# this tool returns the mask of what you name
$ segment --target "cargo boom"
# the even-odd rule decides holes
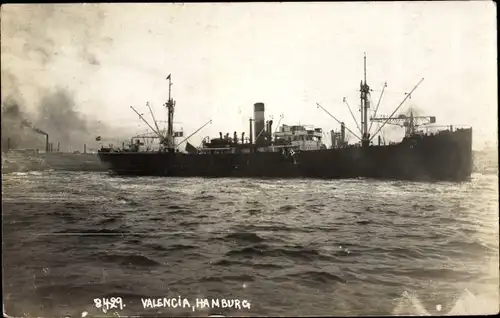
[[[418,126],[436,122],[434,117],[406,116],[392,117],[422,81],[418,83],[389,117],[370,117],[371,122],[384,122],[372,136],[368,122],[370,88],[366,80],[366,56],[365,58],[365,79],[360,83],[361,119],[360,126],[356,121],[361,137],[358,136],[318,104],[326,112],[341,124],[341,132],[331,132],[332,146],[329,150],[321,141],[323,131],[319,128],[308,129],[303,126],[282,126],[279,132],[272,132],[272,120],[265,122],[265,107],[263,103],[255,103],[254,108],[254,118],[250,120],[250,136],[245,140],[243,132],[240,139],[235,131],[232,139],[228,134],[209,140],[204,140],[201,148],[196,148],[187,142],[186,149],[187,153],[179,152],[178,146],[187,140],[187,138],[176,146],[174,141],[173,118],[175,103],[171,97],[171,77],[169,74],[169,100],[165,105],[168,111],[168,124],[166,136],[149,125],[160,141],[160,150],[144,151],[140,149],[140,143],[138,139],[127,149],[102,148],[98,153],[100,160],[109,166],[110,171],[123,175],[140,175],[182,177],[245,177],[268,178],[318,178],[333,179],[356,178],[360,177],[382,179],[453,181],[464,181],[469,179],[472,171],[472,128],[458,128],[449,127],[436,133],[426,133],[417,130]],[[378,144],[374,145],[372,140],[386,124],[397,124],[406,128],[405,136],[400,143],[382,144],[380,135],[378,135]],[[361,141],[357,144],[351,146],[346,140],[345,130]],[[379,108],[377,104],[374,116]]]

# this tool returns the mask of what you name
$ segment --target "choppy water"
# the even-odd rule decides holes
[[[134,178],[111,177],[104,173],[49,172],[16,173],[4,175],[2,183],[4,288],[5,310],[9,315],[60,316],[65,314],[78,315],[85,311],[92,315],[100,313],[94,306],[94,298],[121,296],[126,306],[119,314],[207,315],[215,312],[230,315],[325,315],[417,314],[476,313],[496,313],[499,301],[498,176],[475,174],[472,183],[413,183],[398,181],[346,180],[339,181],[289,180]],[[194,306],[196,298],[248,300],[251,309],[220,308],[208,309],[177,308],[144,309],[140,298],[184,297]],[[474,296],[458,299],[470,292]]]

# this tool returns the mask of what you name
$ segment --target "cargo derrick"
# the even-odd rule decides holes
[[[360,137],[347,127],[344,122],[340,121],[325,109],[325,108],[318,103],[316,103],[319,109],[320,108],[341,125],[341,134],[333,132],[335,139],[332,135],[332,140],[337,140],[339,136],[343,136],[340,143],[337,143],[337,145],[347,146],[343,133],[346,129],[349,132],[360,141],[361,147],[365,148],[370,146],[374,137],[375,137],[386,124],[399,124],[403,121],[403,127],[405,127],[408,133],[415,133],[415,128],[421,125],[426,124],[425,120],[431,123],[435,123],[435,117],[431,116],[427,117],[415,117],[409,116],[411,118],[393,117],[397,111],[412,94],[424,79],[423,77],[412,90],[405,97],[389,117],[375,117],[381,102],[387,83],[385,83],[375,109],[373,117],[370,117],[370,126],[368,126],[368,114],[370,106],[370,93],[371,89],[367,83],[366,58],[366,53],[364,56],[364,79],[360,83],[360,103],[361,125],[358,124],[345,97],[342,99],[348,108],[361,136]],[[383,124],[371,135],[371,130],[373,122],[383,122]],[[379,137],[379,146],[380,144],[380,135]]]
[[[383,122],[387,121],[387,124],[396,125],[405,128],[405,137],[410,137],[420,133],[417,130],[418,127],[429,124],[432,124],[436,122],[436,116],[413,116],[413,111],[410,111],[410,116],[405,116],[407,115],[402,114],[397,117],[388,118],[383,116],[381,117],[372,117],[369,119],[373,122]]]
[[[176,144],[175,142],[175,138],[184,137],[183,131],[178,131],[174,132],[173,127],[173,121],[176,102],[172,99],[171,88],[172,85],[171,74],[166,78],[169,82],[169,96],[167,102],[164,103],[165,108],[167,108],[168,115],[166,132],[161,130],[156,119],[149,102],[146,103],[153,121],[154,127],[132,106],[129,106],[149,128],[153,132],[148,134],[138,135],[131,138],[131,140],[128,151],[139,152],[139,147],[145,144],[139,140],[142,139],[159,139],[160,152],[171,152],[179,151],[178,147],[206,126],[213,122],[210,120],[180,142]],[[186,147],[192,146],[190,145]]]
[[[188,143],[186,145],[186,153],[172,153],[172,149],[178,147],[172,140],[176,135],[172,129],[173,112],[175,103],[171,97],[169,81],[169,101],[165,104],[169,113],[167,134],[160,132],[156,123],[148,126],[160,140],[162,151],[110,152],[100,151],[99,156],[102,161],[108,163],[113,171],[119,174],[168,176],[175,177],[249,177],[294,178],[300,177],[338,179],[366,177],[371,178],[410,180],[444,180],[463,181],[470,177],[472,164],[472,128],[441,131],[436,134],[421,134],[416,130],[419,126],[435,122],[435,117],[413,116],[412,111],[409,117],[404,116],[394,117],[394,115],[420,84],[423,79],[410,91],[389,117],[380,117],[376,116],[386,85],[385,84],[372,117],[368,117],[371,90],[367,83],[366,56],[364,56],[364,80],[360,82],[361,118],[359,125],[346,99],[344,100],[359,131],[359,136],[317,102],[317,106],[341,125],[341,131],[331,133],[333,149],[327,149],[321,142],[323,133],[321,128],[308,128],[303,125],[282,125],[273,133],[271,120],[266,122],[264,103],[254,103],[254,118],[250,118],[250,133],[246,141],[243,132],[240,140],[236,131],[231,138],[229,133],[219,133],[219,138],[205,138],[198,149]],[[381,146],[379,132],[387,124],[401,125],[406,128],[406,137],[400,142]],[[350,133],[359,140],[358,146],[348,144],[346,132]],[[383,122],[372,135],[371,129],[374,122]],[[372,146],[372,141],[375,136],[379,136],[379,146]],[[145,119],[136,111],[140,118],[147,123]],[[192,133],[188,138],[205,126]]]

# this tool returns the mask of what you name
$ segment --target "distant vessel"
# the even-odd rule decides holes
[[[436,133],[429,133],[417,129],[421,126],[436,123],[435,117],[406,115],[393,116],[423,80],[419,82],[389,117],[370,117],[371,122],[383,123],[374,134],[370,134],[368,113],[371,106],[369,101],[370,89],[366,80],[366,55],[364,62],[365,67],[364,78],[360,85],[361,115],[361,125],[357,124],[361,137],[359,137],[319,104],[316,105],[321,108],[340,124],[340,132],[331,131],[332,146],[329,150],[322,142],[323,130],[319,128],[300,125],[291,126],[282,125],[277,132],[272,131],[273,120],[265,121],[265,105],[261,103],[254,103],[254,118],[250,120],[249,138],[245,139],[243,132],[240,139],[235,131],[233,136],[219,134],[219,138],[205,138],[198,149],[186,140],[203,128],[206,124],[178,144],[174,143],[176,135],[173,131],[173,118],[175,102],[171,97],[171,76],[166,77],[169,81],[169,98],[165,105],[168,111],[168,124],[166,134],[161,133],[152,114],[156,127],[147,124],[159,140],[160,149],[146,151],[141,149],[141,143],[138,138],[125,149],[103,148],[98,151],[98,156],[114,173],[126,175],[142,175],[184,177],[253,177],[276,178],[318,178],[335,179],[364,177],[382,179],[463,181],[469,179],[472,171],[472,127],[454,129],[451,125]],[[405,136],[401,142],[386,145],[377,133],[387,124],[396,124],[405,128]],[[360,140],[359,144],[349,144],[346,137],[346,131]],[[179,146],[186,141],[186,152],[179,152]],[[378,143],[374,146],[373,139],[378,135]],[[136,111],[139,116],[147,123],[145,119]],[[378,104],[374,113],[378,111]]]
[[[87,152],[86,144],[83,145],[83,154],[78,151],[70,152],[61,152],[59,141],[56,149],[53,143],[49,142],[49,134],[36,127],[27,120],[21,119],[19,123],[22,129],[26,128],[30,131],[43,136],[45,140],[44,151],[37,148],[20,148],[26,144],[16,138],[11,139],[10,134],[2,135],[2,164],[1,169],[3,173],[20,172],[36,170],[53,170],[76,171],[107,171],[107,167],[93,154]]]

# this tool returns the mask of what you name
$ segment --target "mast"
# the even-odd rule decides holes
[[[171,89],[172,83],[171,78],[171,74],[168,74],[170,75],[166,78],[169,82],[169,95],[167,103],[165,103],[165,107],[167,108],[168,112],[167,131],[166,142],[166,146],[169,151],[173,151],[174,149],[173,136],[173,122],[175,103],[171,96]]]
[[[361,130],[360,128],[361,140],[364,136],[364,118],[363,114],[364,110],[363,103],[364,99],[363,98],[363,82],[361,79],[360,84],[360,116],[361,116],[360,120]]]
[[[360,96],[361,102],[361,107],[362,129],[362,146],[364,147],[369,146],[370,141],[368,131],[368,115],[369,101],[368,97],[370,89],[367,83],[366,60],[366,52],[364,55],[364,84],[362,81],[360,90],[361,92]]]

